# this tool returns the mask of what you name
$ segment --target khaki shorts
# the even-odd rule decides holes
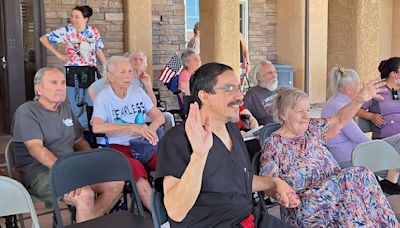
[[[46,209],[47,208],[52,208],[52,197],[49,185],[49,172],[46,172],[39,174],[32,182],[28,189],[28,192],[32,195],[43,201],[44,201]]]

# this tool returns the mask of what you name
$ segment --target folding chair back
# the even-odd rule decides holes
[[[396,150],[392,146],[386,142],[381,140],[374,140],[358,144],[354,149],[352,153],[352,166],[364,166],[374,172],[385,170],[394,169],[400,168],[400,156]]]
[[[92,126],[90,121],[92,117],[93,113],[93,106],[87,105],[86,107],[87,119],[89,120],[88,123],[88,130],[90,131],[85,131],[84,134],[85,139],[87,140],[91,147],[92,148],[96,148],[100,146],[108,147],[109,145],[109,141],[107,136],[105,135],[107,134],[96,133],[98,134],[93,133]],[[97,142],[97,138],[104,138],[105,145],[99,145]]]
[[[281,127],[281,124],[279,123],[268,123],[270,124],[266,124],[260,131],[259,140],[261,148],[263,148],[265,143],[265,141],[270,135]]]
[[[17,181],[5,176],[0,176],[0,216],[5,216],[26,213],[30,213],[32,221],[32,226],[35,228],[40,228],[37,216],[30,196],[26,189],[22,185],[22,184]],[[20,222],[23,223],[23,220]]]
[[[9,177],[14,178],[14,175],[13,170],[15,166],[15,158],[13,150],[13,144],[12,146],[13,141],[12,137],[7,144],[5,150],[5,158],[7,167],[8,175]]]
[[[253,200],[254,202],[259,204],[262,212],[268,214],[268,210],[267,209],[275,206],[279,204],[275,203],[272,203],[271,199],[265,195],[266,194],[263,191],[255,192],[258,193],[253,195]],[[253,172],[255,175],[259,175],[260,167],[260,159],[262,151],[258,151],[254,156],[252,160],[252,164]],[[269,205],[267,206],[266,200],[269,201]]]
[[[19,180],[19,179],[18,175],[15,175],[14,170],[16,162],[15,159],[15,155],[13,147],[13,138],[11,138],[7,144],[5,150],[5,157],[7,168],[9,178],[10,177],[14,179]],[[43,201],[36,196],[31,194],[30,196],[34,203]],[[49,212],[44,212],[46,213],[39,214],[39,216],[42,215],[46,214]]]
[[[130,165],[124,156],[119,152],[109,148],[100,148],[89,151],[77,152],[69,154],[57,160],[50,171],[50,187],[52,194],[52,200],[54,208],[57,227],[63,227],[62,220],[58,203],[58,198],[71,191],[85,186],[100,183],[114,181],[130,181],[132,186],[131,191],[131,203],[132,207],[137,206],[139,215],[143,217],[144,216],[144,212],[135,183],[133,177]],[[108,216],[113,216],[115,221],[115,226],[119,226],[117,222],[120,222],[116,216],[112,213],[96,219],[101,219]],[[130,212],[134,212],[132,208]],[[134,215],[130,213],[132,218]]]
[[[359,117],[357,121],[358,126],[359,126],[362,131],[363,132],[365,133],[370,132],[372,131],[371,126],[372,123],[369,120]]]
[[[374,172],[385,170],[394,169],[400,168],[400,156],[396,150],[392,146],[386,142],[381,140],[373,140],[371,141],[365,142],[357,145],[354,149],[352,153],[352,162],[353,166],[364,166]],[[400,195],[388,195],[387,198],[398,220],[400,219],[400,205],[399,203],[400,199]]]
[[[154,225],[156,228],[160,228],[163,225],[168,222],[166,209],[165,208],[163,200],[163,193],[159,192],[153,188],[151,198],[151,207],[152,217]]]

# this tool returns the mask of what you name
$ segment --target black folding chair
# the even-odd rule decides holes
[[[91,122],[90,122],[92,117],[93,111],[93,106],[91,106],[87,105],[86,108],[87,117],[88,121],[88,131],[87,129],[84,133],[85,140],[86,139],[92,148],[96,148],[100,146],[108,147],[109,142],[108,141],[108,136],[107,138],[106,134],[96,133],[98,134],[93,133]],[[104,138],[106,144],[102,145],[97,144],[97,137]]]
[[[157,190],[153,188],[151,198],[151,207],[152,217],[154,225],[155,228],[161,228],[161,226],[168,222],[167,212],[166,211],[163,200],[163,193],[158,191]]]
[[[270,135],[281,127],[281,124],[279,123],[270,123],[265,125],[264,126],[260,131],[259,140],[259,141],[261,148],[263,148],[265,143],[265,141]]]
[[[266,213],[267,215],[268,213],[268,209],[277,205],[279,204],[277,203],[273,203],[269,197],[267,197],[263,191],[258,191],[260,192],[255,192],[258,194],[253,195],[253,200],[260,205],[261,211]],[[258,175],[260,168],[260,160],[261,152],[263,151],[258,151],[254,156],[252,160],[252,165],[254,174]]]
[[[52,200],[54,209],[55,223],[55,227],[64,227],[58,203],[58,198],[71,191],[85,186],[100,183],[114,181],[130,181],[131,185],[131,211],[120,211],[77,224],[72,224],[71,227],[154,227],[152,222],[144,218],[144,212],[133,177],[130,165],[126,159],[121,153],[109,148],[99,148],[89,151],[77,152],[69,154],[57,160],[50,171],[50,187],[52,194]],[[138,211],[138,215],[132,214],[135,204]]]

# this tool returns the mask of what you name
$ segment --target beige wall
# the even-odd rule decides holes
[[[201,51],[200,51],[202,63],[217,62],[223,63],[232,67],[238,76],[240,72],[239,60],[239,0],[200,0],[200,13],[201,35]]]
[[[400,56],[400,0],[393,0],[393,4],[392,9],[393,10],[392,17],[392,48],[391,50],[392,56]]]
[[[147,58],[147,68],[148,72],[152,73],[152,19],[151,0],[130,0],[128,1],[124,1],[124,10],[125,8],[124,19],[125,20],[124,27],[125,51],[136,51],[141,50],[146,54]]]
[[[304,80],[305,60],[304,62],[305,54],[305,5],[304,0],[299,1],[287,0],[277,0],[277,14],[276,12],[277,22],[276,40],[277,48],[277,63],[288,64],[292,65],[294,69],[294,86],[301,89],[304,89]]]
[[[385,1],[381,1],[381,5],[379,19],[379,59],[386,59],[390,57],[391,56],[392,48],[392,32],[393,4],[393,0],[383,0]]]
[[[310,0],[309,11],[309,76],[308,83],[309,85],[308,92],[311,103],[320,103],[325,102],[326,98],[326,84],[327,52],[328,12],[328,0]]]
[[[379,45],[380,37],[379,21],[380,15],[379,15],[381,8],[381,0],[369,0],[371,1],[358,0],[356,5],[358,10],[356,21],[357,21],[357,27],[356,38],[357,44],[355,64],[355,68],[363,80],[370,80],[376,77],[377,73],[377,66],[379,59],[380,43]]]
[[[329,0],[328,13],[328,73],[333,66],[339,65],[347,68],[355,66],[356,48],[356,23],[354,23],[356,20],[355,0]]]
[[[362,0],[329,0],[329,13],[328,36],[328,71],[337,64],[348,68],[354,68],[359,74],[363,81],[369,80],[376,77],[377,73],[376,67],[378,63],[380,54],[382,49],[380,43],[381,39],[384,40],[383,33],[379,26],[381,13],[383,12],[381,1],[377,0],[364,1]]]

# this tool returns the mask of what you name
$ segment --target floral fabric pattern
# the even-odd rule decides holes
[[[279,177],[285,181],[294,189],[301,199],[300,207],[290,209],[281,207],[281,214],[282,220],[295,227],[394,227],[397,223],[396,217],[372,172],[363,167],[354,167],[341,169],[332,155],[326,147],[325,135],[328,127],[328,119],[311,119],[308,130],[300,137],[286,137],[275,132],[266,141],[260,160],[260,174]]]
[[[66,53],[71,59],[64,65],[69,66],[96,66],[96,50],[104,48],[104,46],[100,34],[96,27],[88,25],[85,30],[79,33],[76,30],[71,24],[69,24],[46,34],[48,39],[51,44],[64,43],[66,47]]]

